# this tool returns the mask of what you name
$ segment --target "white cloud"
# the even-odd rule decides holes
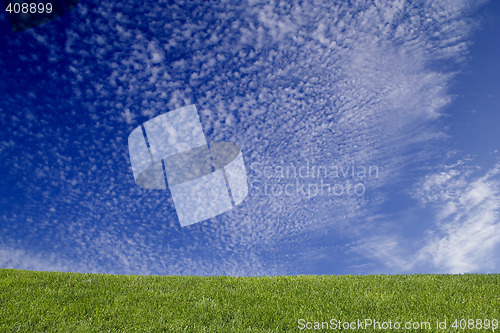
[[[476,176],[465,166],[459,163],[451,169],[427,176],[418,187],[413,196],[433,212],[433,224],[425,231],[426,236],[421,242],[386,231],[383,235],[360,242],[353,247],[357,252],[381,262],[386,267],[396,272],[421,271],[428,272],[451,273],[496,272],[500,267],[497,254],[500,247],[500,165],[495,166],[481,176]]]
[[[128,272],[155,271],[165,273],[210,273],[287,271],[291,265],[279,252],[273,267],[266,267],[266,255],[291,238],[314,230],[320,234],[326,230],[349,224],[382,200],[349,198],[308,201],[300,197],[269,197],[254,193],[237,209],[215,220],[189,229],[189,236],[177,230],[177,220],[167,193],[139,191],[134,185],[127,154],[127,136],[143,119],[196,102],[210,141],[232,141],[240,145],[247,163],[259,162],[265,165],[294,161],[314,160],[318,163],[342,165],[352,163],[381,166],[384,171],[370,189],[374,194],[404,169],[408,145],[439,137],[434,128],[421,129],[438,116],[451,99],[446,89],[454,76],[429,68],[428,64],[440,59],[459,61],[464,58],[472,26],[467,16],[474,6],[470,1],[422,1],[418,8],[403,0],[333,5],[331,1],[273,2],[255,0],[250,2],[218,1],[194,3],[190,6],[180,6],[159,1],[146,1],[147,15],[138,14],[135,1],[100,2],[91,7],[82,2],[72,14],[72,25],[62,32],[48,24],[13,41],[1,52],[11,52],[17,44],[49,50],[50,61],[62,66],[30,66],[30,71],[48,72],[72,100],[43,101],[43,90],[31,96],[8,95],[2,100],[0,118],[10,139],[16,146],[16,155],[10,145],[0,144],[2,158],[9,161],[10,176],[18,180],[27,198],[21,207],[3,215],[0,245],[15,235],[26,217],[33,218],[32,228],[26,232],[27,241],[38,242],[38,235],[59,240],[68,249],[76,242],[80,245],[74,255],[107,271],[119,266]],[[25,119],[18,105],[30,105],[31,119]],[[486,190],[476,189],[467,200],[476,202]],[[44,170],[45,178],[32,183],[36,170]],[[44,240],[50,254],[60,250],[51,242]],[[136,246],[124,245],[123,238],[135,240]],[[450,204],[446,215],[458,208]],[[42,52],[36,64],[44,62]],[[304,251],[299,244],[292,251]],[[200,259],[199,253],[205,253],[208,259]],[[14,110],[5,116],[2,110]]]
[[[500,167],[497,165],[481,177],[468,181],[465,176],[458,174],[445,180],[441,177],[435,187],[428,190],[424,190],[422,200],[427,201],[427,195],[437,198],[432,205],[439,207],[437,215],[439,228],[417,255],[419,261],[430,260],[434,266],[446,272],[457,273],[481,271],[492,272],[500,267],[495,251],[500,245]]]

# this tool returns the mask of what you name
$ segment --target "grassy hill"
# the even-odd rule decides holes
[[[0,269],[0,332],[30,331],[87,332],[100,331],[153,332],[277,332],[322,331],[402,332],[409,322],[412,327],[408,331],[437,332],[458,332],[462,331],[487,332],[500,331],[497,327],[500,319],[500,275],[407,275],[385,276],[321,276],[253,277],[129,276],[43,272]],[[460,319],[475,319],[473,328],[460,329]],[[443,323],[446,318],[447,329],[436,329],[436,319]],[[323,325],[323,330],[312,330],[313,326]],[[470,322],[462,321],[462,328],[465,324],[472,327]],[[431,324],[430,329],[414,327],[424,327]],[[398,322],[401,329],[394,329]]]

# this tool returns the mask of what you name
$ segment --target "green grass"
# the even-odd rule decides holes
[[[33,332],[93,332],[97,331],[156,332],[299,332],[298,319],[313,322],[329,321],[333,319],[354,321],[369,318],[380,321],[419,322],[430,322],[433,330],[411,330],[416,331],[436,332],[435,325],[436,319],[447,320],[448,329],[438,332],[462,332],[449,327],[454,319],[500,319],[500,275],[413,275],[377,276],[300,276],[278,277],[198,277],[166,276],[129,276],[43,272],[0,269],[0,332],[28,331]],[[349,330],[368,332],[401,332],[405,330],[374,330],[369,327],[364,330]],[[492,328],[466,331],[492,332]]]

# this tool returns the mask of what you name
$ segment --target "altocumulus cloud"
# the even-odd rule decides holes
[[[0,103],[3,134],[0,144],[0,157],[5,162],[5,184],[11,188],[2,200],[0,243],[2,267],[124,273],[197,274],[224,274],[241,275],[294,273],[304,263],[328,257],[327,250],[336,244],[315,243],[321,235],[331,232],[361,236],[365,221],[385,199],[382,189],[390,186],[405,169],[409,146],[436,141],[445,134],[431,124],[451,101],[446,89],[453,78],[452,68],[466,59],[470,33],[475,24],[470,18],[478,1],[379,1],[371,2],[291,1],[224,1],[173,3],[166,1],[124,1],[116,2],[85,1],[71,12],[71,25],[61,21],[14,36],[3,36],[5,47],[0,60],[6,69],[0,88],[9,92]],[[240,208],[204,223],[183,230],[179,229],[171,198],[163,193],[136,189],[129,167],[126,138],[132,129],[153,116],[193,103],[197,105],[208,141],[233,141],[241,147],[246,161],[264,166],[308,160],[318,165],[378,165],[383,171],[377,180],[366,184],[369,193],[364,197],[318,198],[307,200],[299,196],[269,196],[252,192]],[[449,204],[456,207],[453,217],[441,214],[437,223],[449,236],[445,241],[432,238],[418,256],[430,256],[432,263],[440,264],[459,242],[457,229],[474,229],[472,217],[464,208],[485,206],[492,215],[497,203],[481,195],[492,188],[484,177],[475,186],[462,188],[471,199],[450,198]],[[473,263],[462,266],[451,260],[447,270],[474,269]],[[496,229],[489,214],[476,222]],[[451,218],[458,221],[451,230],[444,227]],[[479,257],[482,250],[471,247],[469,253]],[[430,65],[443,63],[451,64],[449,69]],[[250,169],[249,182],[259,179]]]

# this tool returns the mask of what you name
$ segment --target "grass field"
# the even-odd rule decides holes
[[[222,277],[134,276],[40,272],[0,269],[0,332],[28,331],[33,332],[51,331],[64,332],[124,331],[129,332],[285,332],[310,331],[314,325],[323,325],[323,331],[396,332],[410,331],[435,332],[495,332],[493,319],[500,320],[500,275],[406,275],[384,276],[300,276],[278,277]],[[456,318],[458,328],[462,319],[475,319],[474,328],[462,330],[451,327]],[[403,329],[407,323],[424,327],[428,321],[432,329]],[[442,322],[446,319],[447,329],[436,329],[436,320]],[[371,318],[373,325],[351,326],[358,321],[367,324]],[[351,329],[337,329],[347,323]],[[401,329],[394,329],[396,322],[400,324]],[[390,322],[393,329],[385,329]]]

